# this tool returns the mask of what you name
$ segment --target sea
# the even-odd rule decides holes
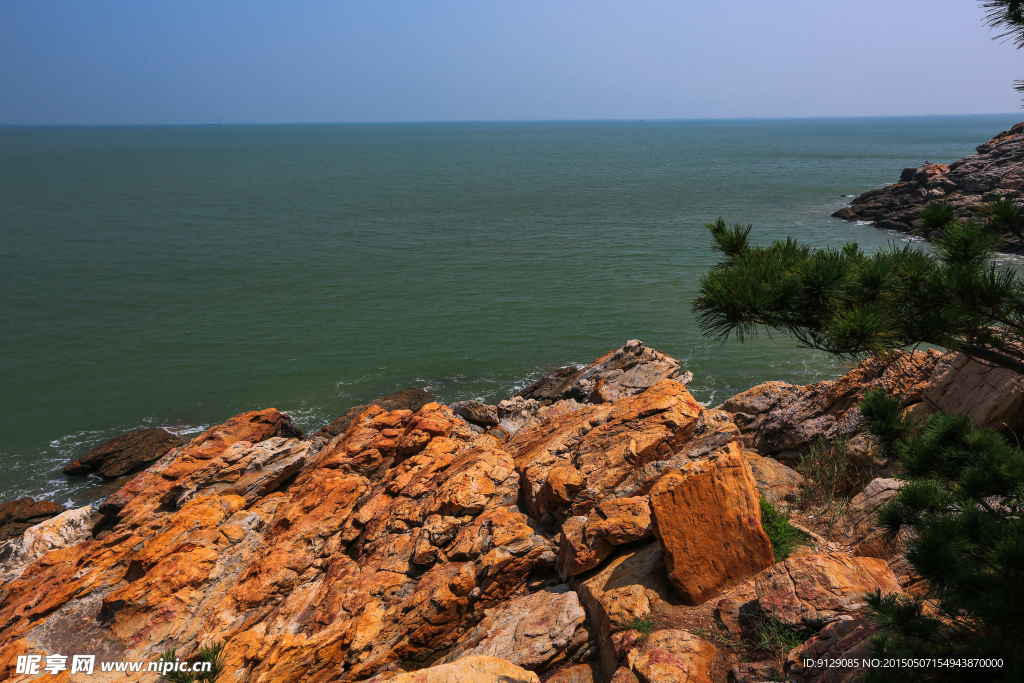
[[[76,507],[100,499],[121,483],[61,475],[61,467],[104,440],[142,426],[164,426],[187,437],[243,411],[274,406],[313,431],[354,405],[410,386],[429,385],[442,402],[471,399],[497,403],[557,366],[586,363],[633,338],[673,356],[695,375],[690,391],[709,406],[768,379],[803,384],[841,375],[843,363],[781,336],[722,341],[703,337],[691,309],[701,275],[717,261],[705,223],[717,218],[753,227],[752,238],[761,244],[790,236],[819,248],[853,241],[872,251],[909,237],[829,217],[856,194],[896,181],[903,167],[956,160],[1024,117],[1009,115],[877,118],[90,127],[0,127],[0,502],[28,495]]]

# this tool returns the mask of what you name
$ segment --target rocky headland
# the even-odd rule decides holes
[[[907,352],[893,362],[868,361],[836,380],[801,386],[767,381],[712,408],[698,403],[686,388],[693,376],[670,357],[633,340],[584,368],[562,368],[499,405],[466,402],[445,407],[416,390],[371,402],[307,439],[275,408],[240,414],[167,451],[100,505],[71,510],[19,530],[0,546],[0,680],[35,680],[15,670],[19,655],[94,654],[98,661],[154,661],[170,649],[189,657],[201,646],[223,642],[226,668],[218,681],[426,683],[460,682],[647,683],[671,681],[853,680],[859,671],[805,669],[804,659],[862,657],[876,628],[863,616],[866,592],[915,592],[921,589],[898,544],[884,541],[872,512],[900,488],[887,463],[872,459],[871,443],[861,435],[857,401],[874,386],[899,396],[915,420],[932,411],[961,412],[998,428],[1017,427],[1023,413],[1021,378],[953,354]],[[841,437],[869,463],[862,485],[840,516],[827,522],[796,510],[805,480],[793,465],[817,438]],[[789,510],[805,541],[787,557],[780,557],[762,523],[761,497]],[[767,651],[751,644],[768,621],[799,635],[798,646]],[[124,681],[127,674],[98,671],[89,680]],[[129,680],[158,681],[159,674],[142,672]],[[64,669],[47,680],[78,680]]]
[[[847,220],[866,221],[879,228],[920,234],[920,215],[923,207],[931,201],[941,201],[947,204],[962,218],[981,218],[983,213],[978,210],[985,203],[1003,198],[1018,199],[1024,186],[1024,123],[1018,123],[1009,130],[1002,132],[976,148],[977,153],[947,164],[926,163],[917,168],[907,168],[902,171],[898,182],[862,194],[852,200],[850,204],[831,215]],[[1015,253],[1024,251],[1024,243],[1015,235],[1008,233],[1002,235],[1000,250]]]

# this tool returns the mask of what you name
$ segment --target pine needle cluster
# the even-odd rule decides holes
[[[1024,450],[991,431],[975,428],[968,417],[931,414],[922,428],[917,428],[903,415],[900,400],[878,391],[867,393],[860,406],[866,425],[886,456],[897,459],[909,481],[879,513],[879,522],[891,539],[909,529],[906,557],[930,588],[928,598],[872,595],[868,601],[882,632],[872,642],[880,658],[1002,659],[1003,667],[983,669],[912,667],[871,670],[866,681],[1024,681],[1024,518]]]
[[[701,277],[699,295],[692,305],[704,334],[723,340],[734,334],[741,341],[763,329],[793,335],[800,345],[851,359],[888,355],[896,350],[927,344],[959,350],[976,359],[1024,373],[1024,283],[1013,270],[994,262],[995,237],[979,224],[952,220],[934,234],[934,250],[895,245],[870,255],[851,242],[841,248],[813,249],[790,238],[775,241],[766,247],[754,246],[750,239],[751,226],[728,225],[721,219],[707,225],[723,260]]]

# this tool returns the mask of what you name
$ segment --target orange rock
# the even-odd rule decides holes
[[[597,566],[610,555],[615,546],[639,540],[652,534],[650,511],[648,500],[644,496],[603,500],[598,503],[588,516],[571,517],[562,524],[558,564],[558,570],[563,579],[584,572]]]
[[[653,541],[636,547],[626,546],[621,554],[614,557],[592,574],[573,578],[571,582],[586,609],[600,652],[600,666],[605,678],[610,677],[619,664],[616,653],[618,649],[613,641],[614,632],[627,629],[631,622],[648,618],[652,611],[652,604],[668,594],[672,589],[665,576],[663,554],[659,544]]]
[[[226,659],[239,681],[306,681],[363,680],[400,659],[421,661],[452,645],[487,610],[522,592],[536,571],[549,572],[556,550],[514,506],[520,482],[512,459],[492,436],[476,436],[445,407],[430,403],[417,412],[368,409],[314,458],[306,442],[273,435],[280,414],[273,410],[239,415],[177,450],[133,482],[116,524],[104,537],[48,551],[4,585],[5,600],[0,606],[0,666],[14,665],[9,656],[38,646],[35,629],[45,629],[49,651],[80,651],[84,642],[111,659],[153,660],[170,646],[186,657],[201,643],[226,642]]]
[[[673,630],[661,630],[655,632],[638,647],[627,654],[627,663],[641,683],[711,683],[710,668],[716,655],[715,646],[685,631]]]
[[[485,617],[476,628],[461,639],[445,658],[444,662],[451,662],[472,655],[486,655],[501,658],[530,670],[545,670],[552,661],[566,650],[585,621],[586,615],[575,593],[566,586],[561,586],[513,599],[487,612]],[[585,645],[585,637],[577,646]]]
[[[840,615],[858,611],[865,606],[864,595],[879,589],[884,594],[899,593],[900,589],[894,574],[883,560],[864,557],[852,557],[839,553],[831,553],[791,558],[772,567],[756,578],[755,587],[761,611],[788,625],[818,627]]]
[[[451,663],[434,666],[409,673],[381,674],[370,679],[367,683],[541,683],[537,674],[525,670],[505,660],[487,656],[470,656]]]
[[[692,437],[702,408],[682,385],[672,380],[662,380],[641,393],[609,403],[587,406],[551,417],[534,426],[521,430],[504,447],[513,454],[516,467],[523,479],[523,492],[528,513],[543,523],[555,525],[571,514],[587,514],[597,500],[616,497],[617,488],[631,473],[649,463],[671,459]]]
[[[651,503],[654,531],[665,552],[665,563],[672,582],[687,604],[700,604],[772,564],[773,556],[770,541],[762,528],[759,502],[754,480],[737,444],[731,442],[726,448],[705,460],[697,461],[661,478],[651,491]]]

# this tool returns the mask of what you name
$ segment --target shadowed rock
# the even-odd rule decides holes
[[[37,501],[28,497],[0,504],[0,542],[19,537],[26,529],[62,513],[66,510],[62,505],[49,501]]]
[[[63,473],[70,476],[94,473],[106,478],[116,478],[142,470],[158,460],[173,448],[182,444],[181,438],[161,428],[147,428],[134,431],[118,436],[95,447],[86,454],[63,468]]]
[[[567,367],[559,369],[519,392],[517,396],[543,402],[552,402],[563,399],[574,399],[580,402],[601,403],[636,394],[664,379],[679,378],[679,362],[665,354],[646,347],[638,340],[630,340],[621,348],[608,353],[582,369]],[[684,385],[692,379],[692,373],[685,373],[680,379]]]

